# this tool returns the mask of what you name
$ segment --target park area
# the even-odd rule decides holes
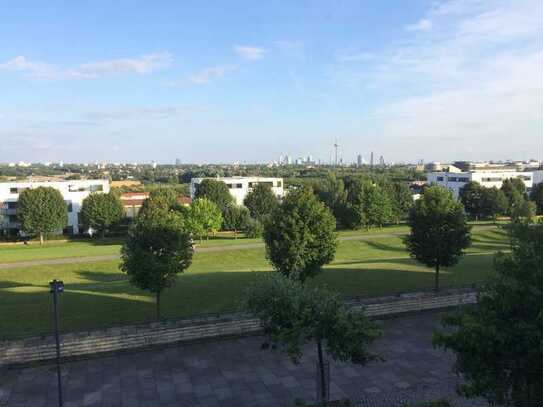
[[[64,280],[65,290],[61,298],[61,322],[63,332],[75,331],[150,321],[155,316],[154,297],[130,284],[127,276],[120,271],[118,258],[121,242],[113,240],[46,243],[42,248],[37,244],[0,246],[0,340],[50,334],[52,313],[48,282],[54,278]],[[198,246],[191,266],[180,276],[173,287],[165,290],[162,299],[163,318],[172,319],[204,314],[236,311],[245,289],[261,273],[269,272],[271,268],[265,257],[265,249],[260,240],[219,236]],[[410,259],[401,238],[408,228],[401,226],[363,232],[340,232],[338,249],[335,259],[311,284],[324,284],[348,297],[383,295],[414,290],[427,290],[433,287],[434,271]],[[488,225],[474,226],[472,236],[473,244],[457,266],[441,271],[441,287],[452,287],[476,284],[485,279],[492,270],[493,256],[497,250],[508,250],[509,244],[506,234],[499,228]],[[63,259],[61,264],[51,264],[53,259]]]

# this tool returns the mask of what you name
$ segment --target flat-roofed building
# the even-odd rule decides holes
[[[243,205],[243,202],[248,193],[252,191],[257,184],[264,184],[270,186],[271,190],[278,198],[282,198],[284,195],[284,184],[282,178],[262,177],[221,177],[213,178],[195,178],[191,179],[190,190],[191,198],[195,199],[199,185],[204,179],[210,179],[223,182],[227,185],[230,193],[238,205]]]
[[[94,192],[99,193],[108,193],[110,190],[109,180],[100,179],[96,180],[77,180],[55,181],[32,181],[34,180],[15,182],[0,182],[0,229],[9,234],[15,234],[20,230],[20,225],[17,215],[17,210],[19,194],[26,189],[34,189],[40,187],[51,187],[58,190],[62,195],[67,205],[68,211],[68,223],[62,232],[69,234],[77,234],[81,232],[80,227],[79,215],[83,200],[90,194]]]
[[[484,187],[490,188],[494,187],[501,188],[504,180],[508,179],[517,178],[523,181],[527,189],[531,189],[533,185],[533,172],[521,172],[513,170],[504,169],[502,170],[480,170],[457,172],[431,172],[427,173],[427,180],[428,184],[436,184],[444,187],[450,190],[456,198],[458,198],[460,189],[469,182],[474,181],[479,183]]]

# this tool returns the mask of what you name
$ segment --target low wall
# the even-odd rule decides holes
[[[257,334],[261,329],[259,320],[242,314],[228,314],[226,315],[169,321],[111,328],[102,330],[64,334],[61,337],[61,353],[63,358],[71,358],[94,354],[122,351],[153,346],[213,338]],[[428,293],[413,293],[384,297],[365,299],[355,299],[347,301],[347,305],[353,309],[363,311],[369,316],[375,318],[422,311],[456,307],[477,302],[475,292],[471,290],[449,290],[437,295]],[[16,341],[0,341],[0,367],[34,362],[51,360],[56,357],[54,336],[30,338]]]

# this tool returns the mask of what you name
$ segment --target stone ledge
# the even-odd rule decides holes
[[[111,328],[102,330],[70,333],[61,336],[61,351],[64,358],[74,358],[105,353],[109,353],[199,340],[255,334],[261,331],[259,320],[243,314],[237,313],[160,322]],[[379,318],[417,312],[455,307],[476,303],[476,293],[472,290],[448,290],[438,294],[424,292],[399,294],[395,296],[347,300],[346,304],[355,311],[364,311],[369,317]],[[53,360],[56,356],[54,336],[0,342],[0,367]]]

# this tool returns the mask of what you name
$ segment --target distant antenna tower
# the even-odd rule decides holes
[[[339,146],[337,137],[336,137],[334,145],[335,153],[335,166],[339,165],[338,164],[338,150]]]

